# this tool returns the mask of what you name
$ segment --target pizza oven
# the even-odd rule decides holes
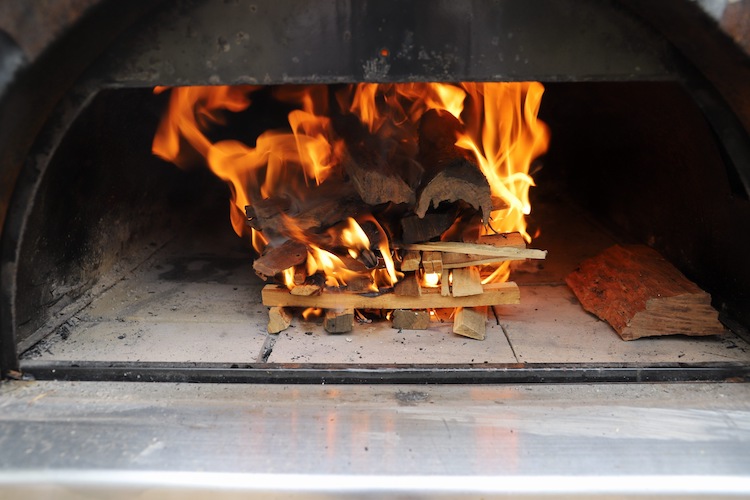
[[[112,492],[245,491],[266,499],[271,491],[354,495],[474,496],[550,494],[746,494],[750,304],[750,98],[746,2],[485,0],[453,1],[61,0],[46,3],[7,1],[0,5],[0,356],[4,450],[0,483],[6,491]],[[272,328],[265,288],[287,276],[297,286],[323,286],[314,270],[296,280],[303,263],[262,274],[256,226],[272,249],[289,214],[308,219],[345,211],[315,241],[353,213],[368,238],[380,241],[399,227],[393,250],[355,247],[350,260],[386,271],[388,254],[403,268],[407,217],[395,200],[376,198],[365,217],[338,184],[320,199],[292,198],[282,170],[274,193],[258,187],[254,204],[239,201],[236,185],[211,170],[201,144],[233,144],[256,149],[267,132],[287,127],[293,98],[316,95],[344,110],[342,94],[377,87],[381,105],[400,87],[420,99],[439,86],[468,94],[475,86],[544,89],[534,115],[550,140],[517,178],[533,179],[524,230],[531,242],[512,240],[544,260],[516,260],[508,266],[521,299],[483,309],[482,340],[453,333],[457,317],[428,305],[427,328],[394,327],[391,312],[354,307],[344,331],[297,308],[279,329]],[[679,307],[657,321],[657,335],[626,341],[605,321],[587,311],[565,281],[614,245],[646,248],[710,296],[711,336],[670,335],[695,309]],[[196,141],[184,133],[170,146],[188,152],[169,161],[154,143],[179,92],[199,89],[237,96],[247,105],[213,114],[202,100],[181,108],[203,132]],[[388,129],[391,156],[359,182],[357,203],[377,190],[381,171],[424,160],[423,141],[398,140],[399,125]],[[449,227],[476,220],[478,207],[496,203],[487,191],[487,203],[468,196],[426,209],[439,218],[450,211]],[[348,114],[326,116],[343,139],[366,129]],[[457,274],[442,274],[439,295],[455,294]],[[383,296],[392,290],[369,282],[365,294]],[[424,250],[415,280],[430,275]],[[583,285],[596,297],[600,274]],[[457,190],[476,177],[454,175]],[[431,233],[423,240],[457,242]],[[344,182],[359,175],[346,169]],[[418,174],[398,172],[408,182]]]
[[[37,377],[176,380],[294,380],[385,381],[618,380],[727,378],[744,376],[750,269],[745,254],[749,223],[744,53],[703,21],[695,6],[655,7],[632,3],[411,3],[397,10],[391,4],[222,2],[207,1],[121,7],[103,1],[63,7],[69,18],[50,18],[30,7],[15,7],[22,22],[6,38],[7,91],[3,256],[2,348],[4,372]],[[228,186],[205,168],[180,169],[151,154],[151,143],[170,99],[153,88],[199,85],[253,86],[252,106],[214,134],[249,140],[282,122],[288,110],[272,97],[281,89],[310,88],[333,95],[339,88],[358,83],[521,82],[534,80],[545,86],[538,116],[550,129],[549,149],[531,164],[535,181],[529,227],[549,254],[549,261],[514,265],[522,291],[528,286],[530,306],[495,310],[493,355],[443,335],[395,335],[391,327],[378,334],[363,317],[363,339],[326,336],[317,324],[298,319],[293,330],[274,336],[264,332],[266,308],[260,302],[249,241],[234,236],[226,213]],[[709,339],[651,339],[623,347],[606,325],[581,311],[563,281],[581,262],[615,243],[638,243],[654,248],[709,294],[728,335]],[[590,353],[573,338],[607,338]],[[27,35],[26,24],[53,27],[45,37]],[[548,342],[558,354],[539,355]],[[690,39],[688,30],[700,30],[702,38]]]
[[[705,21],[695,5],[655,7],[638,2],[435,3],[414,1],[407,5],[303,2],[287,3],[218,1],[129,4],[126,9],[109,1],[60,4],[65,19],[24,6],[6,7],[21,20],[5,37],[6,69],[2,326],[3,373],[44,378],[188,380],[484,382],[542,380],[722,379],[745,376],[747,366],[745,335],[750,307],[750,268],[745,253],[750,218],[744,53]],[[253,105],[214,134],[251,139],[282,122],[288,110],[272,98],[279,89],[313,88],[333,95],[339,88],[355,83],[517,82],[538,81],[545,87],[538,117],[550,128],[549,149],[531,164],[535,181],[529,227],[549,254],[547,262],[514,265],[522,296],[528,291],[528,307],[496,309],[490,319],[497,346],[479,349],[442,332],[405,335],[389,327],[379,334],[365,317],[348,338],[326,335],[314,321],[296,320],[293,330],[273,336],[264,331],[267,309],[260,303],[258,282],[252,271],[253,248],[232,233],[227,210],[228,186],[205,168],[180,169],[151,154],[151,142],[168,105],[168,93],[153,88],[192,86],[251,86]],[[579,307],[564,284],[566,274],[613,243],[650,245],[708,293],[727,334],[704,339],[651,339],[624,345],[602,322],[581,311],[572,316],[562,306]],[[589,353],[576,340],[591,335],[608,339]],[[45,34],[29,35],[31,25],[51,27]]]

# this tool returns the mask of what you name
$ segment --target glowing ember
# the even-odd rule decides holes
[[[308,253],[297,260],[282,255],[276,278],[290,288],[295,287],[295,275],[302,271],[305,278],[320,274],[327,287],[355,287],[363,293],[393,286],[403,276],[394,262],[394,243],[405,240],[406,219],[416,220],[420,232],[427,223],[417,220],[416,204],[425,187],[445,168],[477,170],[485,179],[464,189],[487,190],[487,201],[448,196],[432,202],[424,220],[449,218],[447,224],[424,238],[457,241],[468,237],[473,242],[481,234],[520,232],[529,243],[525,217],[531,210],[528,193],[534,183],[528,172],[532,161],[545,152],[550,138],[546,125],[536,118],[544,88],[537,82],[441,84],[437,83],[363,84],[335,87],[317,86],[273,88],[264,96],[295,108],[288,114],[288,130],[268,130],[257,137],[253,146],[236,140],[212,141],[209,132],[223,125],[228,114],[246,111],[259,87],[172,87],[169,108],[154,138],[153,153],[180,166],[187,166],[190,160],[200,156],[217,176],[227,182],[231,191],[231,222],[238,235],[248,237],[259,255],[289,240],[301,244]],[[507,280],[508,262],[483,271],[483,282]],[[439,287],[440,273],[425,272],[420,282],[427,287]],[[430,131],[422,118],[431,112],[437,129]]]

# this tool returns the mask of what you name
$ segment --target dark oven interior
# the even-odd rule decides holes
[[[750,323],[750,200],[750,155],[746,56],[703,17],[697,6],[674,2],[654,7],[642,2],[292,2],[188,0],[133,3],[126,17],[113,2],[94,2],[38,58],[16,72],[4,95],[3,126],[19,121],[14,132],[1,136],[9,152],[2,167],[13,188],[3,200],[1,340],[3,374],[49,377],[175,380],[395,381],[646,380],[744,377],[750,361],[746,330]],[[352,82],[463,81],[520,81],[539,80],[546,86],[539,115],[552,131],[549,150],[536,164],[530,231],[539,233],[532,246],[549,250],[547,262],[516,264],[513,277],[521,287],[522,305],[494,308],[486,341],[467,341],[439,325],[417,333],[364,322],[344,336],[326,335],[319,322],[296,319],[288,331],[269,336],[249,244],[234,235],[227,214],[228,186],[204,169],[181,170],[151,155],[151,143],[169,96],[152,92],[154,85],[264,85],[255,102],[225,133],[252,137],[283,122],[286,112],[269,99],[270,89],[285,85],[335,86]],[[709,293],[727,332],[722,337],[663,337],[624,342],[607,325],[582,310],[563,279],[583,261],[615,243],[640,243],[654,248]],[[98,48],[89,47],[92,35],[103,41]]]

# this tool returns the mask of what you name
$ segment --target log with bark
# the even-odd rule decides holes
[[[678,270],[653,249],[641,245],[615,246],[584,262],[566,278],[566,282],[578,298],[583,308],[609,323],[624,340],[632,340],[642,337],[679,334],[694,336],[722,334],[726,331],[719,321],[717,311],[711,307],[711,296],[688,279]]]
[[[470,153],[455,144],[463,127],[455,117],[446,111],[436,110],[428,110],[421,118],[419,132],[419,153],[418,160],[425,169],[425,181],[422,182],[415,211],[419,217],[424,217],[430,207],[437,208],[441,203],[463,201],[481,212],[485,223],[487,223],[493,206],[490,187],[486,178]]]

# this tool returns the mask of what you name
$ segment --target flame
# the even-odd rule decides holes
[[[437,273],[425,273],[423,277],[423,286],[431,288],[434,288],[438,286],[440,282],[441,275]]]
[[[534,182],[529,173],[531,162],[546,151],[549,138],[547,126],[537,118],[544,87],[536,82],[512,83],[416,83],[384,84],[366,83],[330,89],[325,86],[284,86],[271,89],[272,97],[293,107],[285,130],[268,130],[257,137],[253,146],[236,140],[212,141],[210,132],[224,123],[229,114],[246,110],[259,86],[154,88],[154,93],[170,92],[168,110],[157,129],[152,146],[154,154],[185,169],[201,160],[231,188],[230,218],[236,234],[248,237],[260,255],[266,247],[290,239],[306,244],[308,251],[306,266],[308,275],[323,273],[327,286],[345,286],[354,279],[370,281],[369,289],[392,286],[404,275],[396,271],[385,212],[360,213],[318,233],[303,223],[304,215],[321,187],[333,192],[347,179],[343,163],[350,146],[338,135],[333,120],[335,114],[353,114],[370,136],[377,137],[384,161],[397,168],[407,168],[417,160],[420,118],[429,110],[447,111],[461,123],[454,144],[472,154],[488,181],[494,197],[503,200],[507,208],[492,211],[481,231],[509,232],[518,231],[529,241],[525,218],[531,211],[528,193]],[[262,233],[247,225],[246,209],[267,201],[285,202],[290,210],[280,212],[277,225]],[[499,266],[484,281],[507,280],[509,266]],[[289,287],[293,286],[294,268],[283,271],[280,278]],[[426,286],[438,286],[439,275],[423,277]],[[357,271],[347,268],[346,259],[360,260]]]
[[[466,131],[460,135],[456,144],[473,152],[482,171],[489,182],[493,195],[505,201],[509,208],[493,211],[490,217],[492,230],[499,233],[519,231],[529,243],[532,239],[526,230],[525,216],[530,214],[529,188],[535,184],[529,173],[532,161],[545,152],[549,142],[549,131],[546,125],[537,118],[544,86],[537,82],[521,82],[517,83],[497,83],[491,84],[463,83],[472,104],[472,120],[465,123]],[[497,105],[505,102],[509,105]]]

